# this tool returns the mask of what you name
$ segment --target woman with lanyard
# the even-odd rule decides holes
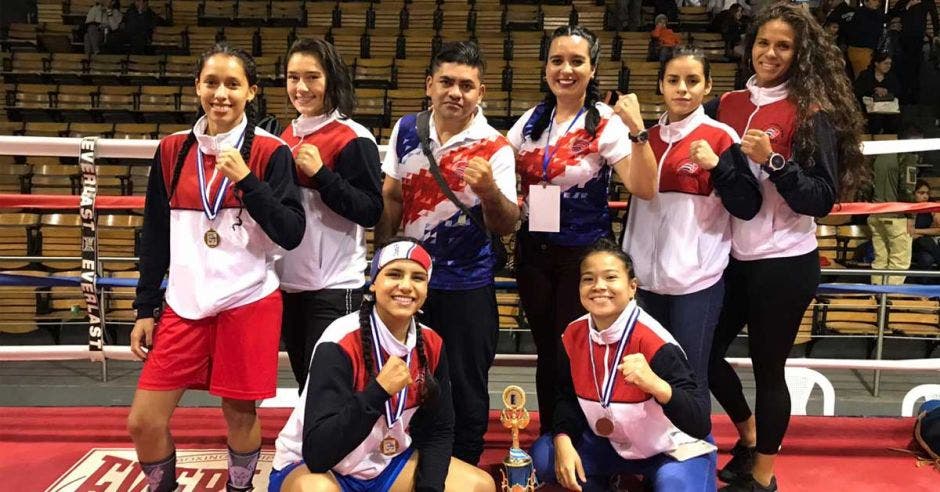
[[[621,97],[613,109],[601,102],[595,74],[600,48],[593,32],[577,26],[564,26],[555,30],[551,38],[545,76],[550,91],[543,102],[525,112],[507,135],[517,154],[517,171],[522,180],[526,217],[518,233],[516,249],[517,279],[521,303],[536,344],[538,355],[536,381],[542,433],[550,431],[554,404],[560,336],[568,323],[585,312],[577,301],[578,262],[585,249],[600,238],[611,236],[608,196],[611,167],[616,171],[627,188],[637,196],[650,199],[655,191],[656,174],[655,163],[639,166],[630,164],[631,145],[623,136],[642,130],[642,119],[627,118],[628,108],[639,108],[634,94]]]
[[[454,421],[447,364],[442,340],[435,332],[415,321],[415,314],[425,301],[432,268],[432,258],[422,246],[411,238],[395,238],[375,252],[370,271],[372,282],[358,312],[341,317],[329,326],[315,347],[309,377],[300,400],[278,438],[268,491],[418,491],[458,490],[476,492],[496,491],[494,482],[486,472],[451,457]]]
[[[715,491],[715,447],[700,440],[709,433],[709,413],[696,396],[696,379],[682,350],[666,330],[634,302],[637,285],[632,261],[613,241],[602,239],[587,251],[580,264],[580,302],[589,314],[572,322],[564,332],[560,364],[558,399],[552,430],[538,439],[531,450],[535,469],[540,481],[560,484],[570,490],[611,490],[610,477],[623,473],[642,474],[655,492]]]
[[[713,345],[709,371],[710,389],[736,426],[740,438],[732,451],[732,458],[719,475],[731,491],[768,491],[777,489],[773,465],[789,421],[790,401],[783,371],[803,315],[817,288],[820,272],[814,218],[827,215],[837,199],[848,200],[871,176],[860,153],[859,136],[864,125],[839,49],[806,10],[797,5],[775,4],[762,11],[747,34],[747,50],[755,73],[744,90],[727,93],[710,106],[719,119],[743,135],[741,147],[761,185],[762,203],[759,213],[750,221],[732,220],[732,257],[725,272],[726,294]],[[734,369],[724,359],[730,345],[746,324],[756,386],[756,416],[751,412]]]
[[[761,204],[760,187],[738,145],[738,135],[729,127],[705,115],[702,105],[703,98],[711,92],[710,65],[703,52],[689,48],[681,48],[661,66],[659,84],[666,110],[656,126],[640,132],[639,137],[653,153],[634,153],[634,164],[651,165],[659,167],[658,192],[651,200],[637,199],[631,201],[624,232],[623,248],[636,262],[639,284],[638,303],[677,339],[692,366],[697,382],[699,403],[707,409],[711,404],[707,374],[712,339],[721,309],[724,292],[722,277],[731,247],[731,216],[747,221],[756,214]],[[633,118],[640,118],[639,110],[634,109]]]
[[[300,115],[281,136],[294,153],[307,221],[304,238],[299,247],[285,254],[277,266],[284,297],[284,309],[282,334],[296,381],[303,389],[314,345],[331,321],[357,309],[361,302],[364,282],[363,272],[367,266],[365,228],[375,226],[383,210],[378,149],[370,131],[349,118],[354,108],[354,90],[347,66],[331,44],[319,39],[298,39],[287,53],[287,92],[291,102]]]
[[[145,362],[130,411],[128,427],[151,492],[164,492],[176,489],[176,457],[168,422],[186,388],[206,389],[222,399],[221,407],[228,427],[229,477],[227,490],[248,491],[260,455],[261,433],[255,403],[275,395],[281,318],[281,297],[273,264],[275,255],[299,245],[304,229],[304,214],[296,187],[291,153],[282,140],[256,127],[252,102],[257,90],[257,70],[250,55],[220,43],[204,53],[196,62],[195,87],[204,114],[191,129],[163,138],[155,154],[149,178],[140,251],[140,276],[135,303],[138,318],[130,335],[131,351]],[[160,285],[169,270],[165,309],[158,315],[165,298]]]

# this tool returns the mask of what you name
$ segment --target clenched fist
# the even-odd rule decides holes
[[[498,190],[492,171],[492,167],[489,161],[479,156],[475,156],[469,162],[464,171],[463,179],[478,196],[483,197]]]
[[[401,358],[391,355],[375,379],[390,396],[397,393],[413,382],[410,371],[407,365]]]
[[[708,142],[700,139],[692,142],[690,146],[690,157],[693,163],[697,164],[702,169],[707,171],[715,168],[719,161],[719,157],[715,153]]]
[[[215,168],[231,181],[235,183],[239,182],[250,174],[250,170],[244,161],[239,150],[229,147],[220,152],[216,157]]]
[[[653,372],[648,363],[644,355],[640,353],[635,353],[624,356],[621,363],[618,367],[627,382],[636,386],[645,392],[653,395],[656,400],[663,404],[669,401],[672,395],[672,390],[670,385]]]
[[[625,95],[618,93],[620,96],[617,102],[613,107],[614,112],[623,122],[628,128],[630,132],[634,134],[644,129],[644,125],[640,109],[640,105],[637,98],[636,94],[630,93]]]
[[[773,151],[771,144],[769,135],[764,131],[757,129],[750,129],[743,135],[741,143],[741,151],[752,161],[762,165],[768,162],[770,155]]]
[[[295,159],[297,166],[304,175],[311,177],[319,171],[323,164],[318,148],[314,145],[310,144],[303,144],[299,149]]]

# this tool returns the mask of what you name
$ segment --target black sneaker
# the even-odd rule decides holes
[[[742,445],[739,440],[731,450],[732,457],[730,461],[719,471],[718,476],[723,482],[730,483],[734,481],[740,476],[750,476],[754,463],[754,459],[756,452],[756,447],[747,447]]]
[[[747,475],[732,482],[725,487],[719,489],[719,492],[776,492],[778,489],[775,477],[772,477],[770,484],[766,487],[758,483],[751,475]]]

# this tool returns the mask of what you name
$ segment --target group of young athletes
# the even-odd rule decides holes
[[[857,143],[862,124],[839,50],[802,7],[776,3],[761,11],[748,35],[747,50],[753,74],[745,88],[704,103],[712,89],[709,61],[695,49],[678,49],[662,66],[658,80],[666,112],[647,130],[635,94],[602,96],[595,74],[601,51],[595,34],[576,26],[560,27],[552,36],[543,73],[549,90],[544,101],[526,111],[504,138],[482,117],[485,88],[482,58],[473,42],[447,43],[436,53],[428,79],[431,143],[459,142],[433,171],[419,114],[397,122],[384,167],[371,131],[354,121],[354,91],[348,68],[329,42],[298,39],[286,56],[287,96],[300,115],[278,137],[256,126],[257,70],[249,54],[220,43],[197,58],[194,76],[201,111],[192,129],[163,138],[154,157],[147,190],[132,352],[145,361],[127,425],[152,492],[176,489],[175,449],[168,421],[186,389],[204,389],[221,398],[229,452],[228,491],[251,490],[263,440],[255,403],[276,394],[278,348],[282,338],[302,394],[277,441],[269,491],[496,490],[491,474],[475,466],[481,450],[457,452],[454,435],[467,434],[461,415],[467,363],[453,358],[479,359],[472,344],[449,343],[448,327],[418,322],[435,274],[449,281],[472,278],[492,286],[493,260],[451,258],[447,248],[470,239],[454,232],[478,222],[498,233],[519,216],[514,175],[520,178],[522,224],[516,233],[517,278],[521,303],[536,343],[540,434],[531,451],[539,481],[573,490],[607,490],[618,474],[637,474],[656,491],[709,491],[717,488],[710,394],[714,394],[740,432],[729,462],[717,475],[731,492],[777,490],[773,464],[788,425],[790,404],[782,369],[820,276],[814,221],[866,180]],[[745,324],[758,389],[753,414],[724,352]],[[445,185],[483,212],[442,226],[427,203]],[[607,200],[612,170],[633,194],[620,243],[612,241]],[[390,233],[367,263],[365,228],[396,232],[402,224],[408,237]],[[494,254],[485,234],[477,229],[475,253]],[[446,298],[431,309],[459,311],[460,296]],[[468,431],[481,443],[486,421]],[[482,357],[483,386],[491,355]]]

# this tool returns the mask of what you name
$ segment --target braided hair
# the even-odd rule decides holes
[[[372,325],[372,313],[376,302],[375,297],[370,291],[363,296],[359,311],[360,337],[367,378],[377,376],[375,357],[380,357],[380,354],[373,354]],[[418,380],[419,385],[419,403],[423,405],[431,405],[436,404],[440,391],[439,383],[430,371],[421,323],[415,322],[416,330],[416,349],[421,374]],[[390,238],[384,242],[376,251],[376,256],[382,247],[395,242],[406,241],[421,245],[415,238],[399,236]]]
[[[195,64],[194,71],[194,77],[197,84],[200,79],[203,68],[207,60],[216,55],[223,55],[233,57],[239,60],[245,73],[249,86],[257,85],[258,81],[257,68],[254,60],[247,52],[230,46],[224,42],[216,44],[211,48],[200,55]],[[181,148],[174,166],[168,197],[168,201],[172,200],[178,185],[180,177],[187,155],[196,141],[195,130],[191,129]],[[248,121],[240,151],[243,160],[248,164],[257,121],[257,112],[254,104],[248,103],[245,107],[245,114]],[[233,188],[233,192],[240,205],[236,221],[233,227],[241,225],[241,216],[244,206],[239,192]],[[196,122],[206,113],[200,104],[196,116]]]
[[[599,84],[595,75],[587,83],[584,106],[587,110],[585,117],[585,129],[592,138],[596,138],[596,130],[601,118],[595,104],[602,99]],[[596,69],[600,53],[600,46],[594,33],[585,27],[565,25],[556,29],[550,37],[549,44],[559,37],[568,37],[577,36],[585,39],[588,43],[589,56],[592,69]],[[534,142],[539,140],[550,122],[553,111],[557,104],[555,93],[548,91],[542,103],[543,109],[531,129],[530,136]]]

